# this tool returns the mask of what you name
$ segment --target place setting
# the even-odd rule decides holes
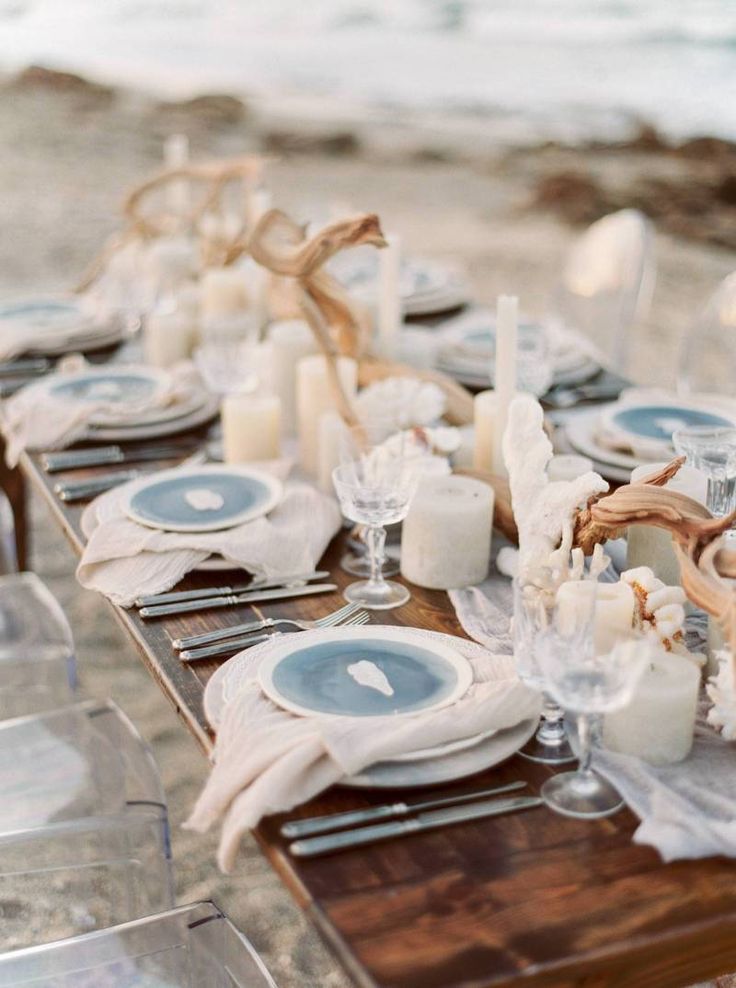
[[[127,333],[122,321],[113,316],[102,318],[92,303],[84,296],[69,294],[51,294],[0,300],[0,359],[4,362],[16,361],[20,358],[57,358],[69,353],[80,352],[90,353],[111,347],[122,341]],[[20,376],[24,370],[22,362],[16,369]]]

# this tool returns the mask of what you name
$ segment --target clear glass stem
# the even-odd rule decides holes
[[[366,533],[366,540],[369,552],[370,566],[370,577],[369,582],[374,589],[385,585],[382,573],[385,551],[386,531],[384,527],[380,526],[369,526]]]
[[[543,708],[541,714],[540,724],[536,735],[538,740],[546,744],[561,744],[566,738],[566,734],[563,721],[564,714],[561,708],[545,693],[543,697]]]
[[[580,752],[579,755],[579,772],[584,775],[590,774],[591,770],[592,753],[591,734],[591,724],[589,714],[582,713],[578,715],[577,726]]]

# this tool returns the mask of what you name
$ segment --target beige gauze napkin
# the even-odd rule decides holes
[[[222,819],[218,864],[225,873],[232,869],[243,832],[256,826],[264,815],[285,811],[306,801],[337,782],[387,758],[491,730],[503,730],[540,715],[540,698],[518,680],[512,656],[495,656],[474,642],[433,632],[391,627],[390,632],[398,638],[418,644],[434,641],[457,649],[472,665],[473,681],[467,693],[451,706],[405,717],[381,717],[359,718],[294,715],[280,708],[264,695],[257,680],[258,667],[274,646],[268,642],[252,647],[229,660],[226,673],[218,685],[225,705],[218,720],[212,771],[185,827],[203,832]],[[320,631],[299,632],[298,644],[306,647],[318,643],[325,633]],[[352,631],[345,629],[330,632],[330,641],[341,634],[349,641]]]
[[[49,383],[61,375],[85,371],[91,367],[81,356],[74,354],[60,361],[56,372],[40,381],[27,386],[3,403],[0,413],[0,429],[6,441],[6,461],[9,467],[15,467],[23,450],[50,450],[62,448],[86,437],[90,421],[101,414],[124,423],[134,416],[156,408],[162,408],[183,400],[202,386],[194,366],[189,362],[184,362],[172,368],[167,385],[150,400],[135,402],[114,403],[106,400],[79,402],[49,393]]]
[[[82,530],[88,540],[77,569],[77,579],[83,587],[103,593],[117,605],[128,607],[139,597],[166,591],[211,555],[219,554],[258,577],[270,579],[313,570],[342,523],[337,502],[306,483],[295,481],[285,483],[283,500],[267,515],[225,530],[196,533],[178,533],[148,528],[128,518],[123,508],[130,482],[100,496],[87,506],[81,520]],[[259,464],[259,469],[267,469],[281,478],[288,473],[290,461],[278,461],[268,465]]]

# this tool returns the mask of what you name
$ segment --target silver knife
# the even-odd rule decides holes
[[[408,815],[423,811],[467,803],[518,790],[526,787],[527,783],[523,781],[518,781],[509,784],[485,790],[470,792],[412,804],[401,802],[322,816],[290,821],[282,825],[280,832],[283,837],[290,839],[306,837],[341,829]]]
[[[299,840],[289,845],[289,850],[294,856],[306,858],[343,850],[367,844],[464,822],[535,808],[543,804],[543,799],[536,797],[517,797],[512,799],[498,800],[487,800],[471,804],[421,813],[416,817],[406,820],[400,820]]]
[[[46,358],[24,358],[0,363],[0,376],[16,376],[42,374],[51,369],[51,362]]]
[[[176,591],[140,597],[135,602],[136,608],[145,607],[231,594],[237,594],[257,590],[263,590],[282,587],[302,586],[314,579],[325,579],[330,576],[330,572],[320,570],[261,582],[257,581],[245,585],[235,586],[210,587],[190,590]]]
[[[181,447],[169,446],[150,447],[146,449],[124,449],[118,445],[106,446],[47,453],[41,457],[41,465],[46,472],[50,473],[86,467],[118,464],[151,460],[172,458],[185,455],[189,450]]]
[[[118,471],[103,474],[96,477],[78,481],[66,482],[60,482],[54,485],[54,491],[62,501],[67,502],[87,498],[106,491],[120,484],[137,478],[142,475],[142,471],[134,470]]]
[[[272,635],[268,633],[255,635],[251,634],[243,638],[233,638],[215,645],[181,651],[178,656],[181,661],[188,664],[201,660],[218,657],[224,655],[233,655],[237,652],[271,639]]]
[[[225,595],[192,601],[186,601],[172,604],[149,607],[144,607],[139,610],[139,615],[144,618],[168,616],[208,609],[220,608],[237,605],[288,599],[298,597],[333,592],[338,589],[336,584],[318,584],[292,588],[258,591],[240,594]]]

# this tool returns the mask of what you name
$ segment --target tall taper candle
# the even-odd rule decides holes
[[[395,359],[399,334],[402,323],[402,312],[400,292],[401,239],[393,233],[386,236],[387,246],[379,251],[379,287],[378,310],[378,342],[381,355],[387,359]]]
[[[318,449],[320,420],[324,412],[337,408],[337,402],[330,380],[326,358],[322,355],[313,355],[302,358],[297,365],[296,384],[297,427],[299,439],[301,466],[309,473],[316,477],[319,468]],[[357,362],[351,358],[339,357],[336,362],[338,376],[348,400],[357,392]]]
[[[503,296],[498,297],[496,317],[496,333],[494,387],[497,398],[493,452],[493,460],[494,472],[502,476],[506,474],[502,450],[502,441],[507,421],[508,409],[516,391],[516,373],[518,310],[518,298],[514,296]]]

